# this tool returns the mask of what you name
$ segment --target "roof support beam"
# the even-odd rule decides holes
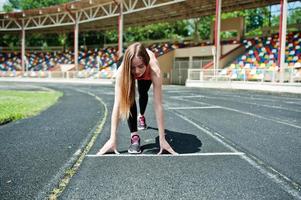
[[[118,43],[119,59],[123,54],[123,0],[120,0],[119,6],[119,10],[120,14],[119,12],[118,25]]]
[[[284,76],[285,58],[285,47],[286,41],[287,23],[287,0],[280,0],[281,6],[281,11],[280,9],[281,15],[280,13],[279,36],[279,40],[278,59],[278,65],[280,68],[280,82],[283,82],[284,80]]]
[[[75,19],[74,30],[74,62],[77,73],[78,71],[78,42],[79,28],[78,17],[78,13],[76,13],[75,17],[74,21]]]
[[[214,61],[215,59],[214,66],[214,77],[216,77],[216,73],[219,68],[220,58],[221,51],[220,42],[220,30],[221,12],[221,8],[222,0],[216,0],[216,9],[215,26],[215,36],[214,40],[215,44],[214,52],[213,52],[215,56]]]
[[[82,23],[91,22],[103,19],[115,17],[119,16],[118,10],[118,6],[114,1],[107,3],[103,4],[99,4],[86,8],[80,9],[77,11],[73,11],[69,9],[62,12],[51,14],[43,14],[35,16],[30,16],[22,18],[25,22],[25,30],[29,30],[55,27],[73,25],[74,21],[72,16],[75,12],[79,14],[78,23],[81,24]],[[161,2],[158,0],[145,0],[143,4],[138,0],[123,0],[123,4],[124,8],[123,11],[123,15],[125,15],[133,13],[156,8],[184,2],[186,0],[170,0]],[[9,17],[6,19],[0,19],[0,31],[19,31],[23,28],[16,22],[14,18]]]
[[[26,40],[25,35],[25,25],[24,20],[22,20],[21,41],[21,62],[22,72],[24,75],[25,69],[25,63],[26,59],[25,50],[25,43],[26,45],[25,38]]]

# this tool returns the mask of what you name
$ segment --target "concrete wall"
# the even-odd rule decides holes
[[[228,52],[229,54],[225,56],[222,59],[221,57],[220,64],[220,68],[222,68],[229,67],[227,65],[236,58],[240,55],[244,53],[245,49],[244,45],[237,45]],[[238,49],[235,49],[236,48]],[[233,52],[230,52],[231,51]]]
[[[227,54],[228,53],[239,46],[241,45],[239,44],[229,44],[227,45],[222,45],[222,51],[221,56]]]
[[[176,49],[175,52],[174,56],[175,58],[194,57],[200,57],[213,56],[212,51],[213,46],[211,44],[210,46],[196,47],[188,48]],[[227,45],[222,45],[221,52],[222,50],[221,55],[224,55],[231,51],[240,45],[241,44],[229,44]]]
[[[206,46],[202,47],[197,47],[187,48],[177,49],[175,50],[175,54],[174,56],[178,58],[182,57],[186,57],[203,56],[212,56],[212,47],[214,46]]]
[[[162,75],[163,83],[164,84],[170,84],[171,82],[171,74],[173,63],[174,55],[175,51],[172,51],[168,53],[157,58],[159,63]]]

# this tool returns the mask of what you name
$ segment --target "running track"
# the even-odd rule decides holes
[[[76,152],[90,139],[89,134],[102,119],[106,122],[101,128],[101,132],[92,148],[85,157],[77,174],[75,174],[59,199],[280,199],[301,199],[301,153],[301,95],[278,94],[233,90],[191,89],[179,86],[164,86],[165,126],[168,140],[180,156],[155,156],[158,149],[158,134],[152,106],[152,91],[149,92],[150,99],[146,114],[149,129],[141,132],[143,155],[131,156],[126,153],[129,143],[129,134],[126,122],[122,122],[118,131],[118,149],[122,154],[118,156],[112,155],[98,157],[94,155],[109,137],[110,117],[114,94],[112,86],[61,84],[10,84],[15,88],[31,88],[46,87],[62,91],[66,94],[58,103],[34,118],[22,120],[0,127],[1,145],[1,157],[2,162],[0,171],[1,185],[1,199],[28,199],[25,197],[43,198],[59,178],[62,170],[74,162]],[[62,122],[53,127],[49,124],[42,130],[45,135],[36,133],[24,137],[24,130],[33,129],[37,125],[62,117]],[[53,137],[44,136],[55,132],[60,132],[53,146],[48,146]],[[35,144],[31,150],[24,145],[12,148],[17,143]],[[18,158],[18,153],[22,155],[22,148],[26,149],[26,159]],[[37,162],[44,155],[53,157],[43,162]],[[2,89],[8,85],[1,83]],[[33,137],[40,141],[35,143]]]

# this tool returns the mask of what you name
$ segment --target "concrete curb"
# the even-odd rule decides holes
[[[224,82],[221,81],[217,82],[206,82],[194,81],[190,81],[186,83],[186,87],[193,87],[208,88],[225,89],[229,89],[250,90],[265,91],[282,93],[284,92],[287,93],[301,94],[301,83],[275,83],[255,82],[232,82],[228,81]]]
[[[301,94],[301,83],[277,83],[255,82],[250,82],[234,81],[236,82],[229,81],[207,82],[195,81],[187,81],[185,87],[215,88],[216,89],[228,89],[249,90],[264,91],[280,93],[286,93]],[[85,84],[106,85],[110,85],[114,84],[114,79],[70,79],[48,78],[13,78],[1,77],[0,82],[24,82],[47,83],[54,83]]]
[[[87,138],[83,141],[79,150],[74,155],[68,163],[70,167],[65,167],[66,170],[65,170],[64,174],[60,179],[57,186],[52,188],[52,191],[48,198],[49,200],[56,199],[59,197],[68,185],[73,175],[79,170],[80,166],[84,159],[86,155],[90,150],[94,144],[97,138],[101,132],[105,123],[107,119],[108,111],[107,107],[103,100],[93,93],[84,91],[79,89],[76,89],[76,91],[92,96],[104,106],[104,114],[103,118],[98,121],[98,122],[89,134]]]

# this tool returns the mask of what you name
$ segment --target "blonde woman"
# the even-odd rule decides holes
[[[152,83],[153,85],[153,90],[155,114],[159,132],[159,136],[160,150],[158,154],[161,154],[165,150],[172,154],[177,154],[168,143],[165,138],[162,99],[162,82],[160,68],[157,60],[154,54],[140,43],[134,43],[128,47],[125,53],[121,64],[117,71],[115,87],[115,97],[111,120],[111,133],[110,138],[96,155],[102,155],[108,152],[114,152],[118,155],[116,139],[116,132],[120,119],[127,119],[129,128],[131,132],[131,143],[128,152],[131,153],[141,153],[140,144],[140,137],[137,130],[146,129],[146,125],[144,115],[148,100],[148,91]],[[137,123],[137,109],[135,99],[135,80],[137,80],[139,97],[139,103],[140,113],[138,119],[138,126]]]

